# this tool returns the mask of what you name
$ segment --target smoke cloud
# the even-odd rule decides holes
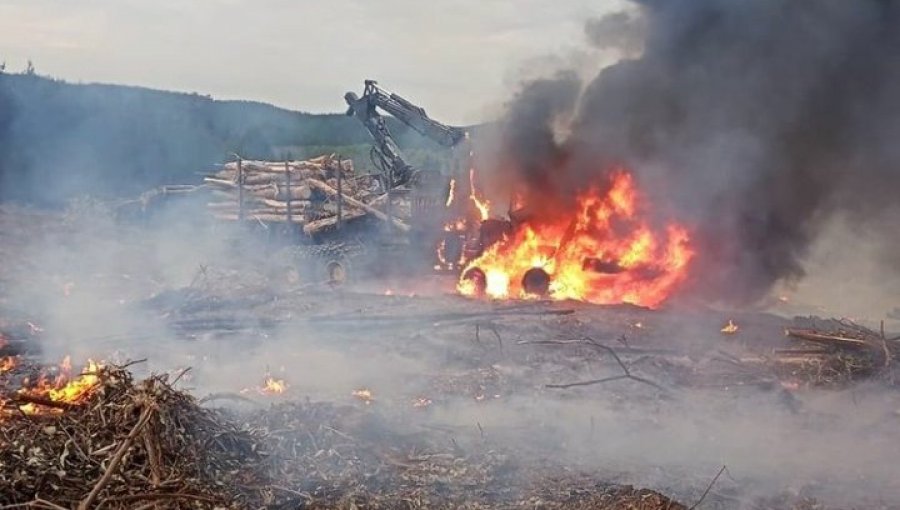
[[[632,168],[657,209],[674,214],[692,228],[698,255],[690,291],[708,299],[745,303],[760,299],[775,283],[804,276],[804,259],[821,230],[838,214],[851,218],[860,228],[887,231],[899,216],[894,191],[900,189],[900,147],[894,141],[900,129],[900,4],[874,0],[847,2],[836,0],[786,2],[776,1],[677,0],[662,2],[638,1],[639,14],[618,14],[587,22],[586,35],[594,47],[634,49],[636,38],[642,36],[643,53],[606,68],[581,87],[570,74],[526,83],[507,108],[502,154],[515,154],[503,167],[520,180],[539,188],[545,200],[562,197],[622,162]],[[564,140],[551,136],[561,117],[573,119]]]
[[[645,36],[646,26],[644,17],[624,12],[616,12],[600,18],[588,20],[585,26],[585,33],[592,45],[601,49],[613,49],[625,53],[639,53],[643,48],[643,40]]]

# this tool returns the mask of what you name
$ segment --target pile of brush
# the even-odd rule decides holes
[[[777,349],[775,361],[776,372],[784,379],[805,381],[810,386],[841,386],[863,379],[878,377],[891,384],[896,384],[898,377],[896,361],[900,355],[900,336],[886,334],[882,323],[878,332],[847,319],[822,320],[812,317],[794,320],[802,327],[792,327],[785,330],[786,335],[801,343],[797,348]]]
[[[140,508],[244,508],[265,506],[267,498],[263,488],[269,484],[265,466],[266,456],[260,437],[234,424],[216,412],[200,407],[192,397],[174,389],[165,376],[154,376],[137,384],[123,367],[99,367],[94,375],[98,379],[88,398],[75,404],[60,405],[52,400],[27,408],[17,401],[19,392],[6,395],[0,426],[0,505],[20,505],[39,508],[115,509]]]
[[[86,398],[64,404],[52,397],[37,405],[30,393],[17,390],[0,394],[0,508],[86,509],[291,509],[362,508],[377,509],[461,508],[508,509],[530,507],[565,509],[588,508],[674,510],[686,508],[653,491],[600,483],[590,477],[569,475],[548,477],[545,468],[517,459],[514,453],[480,445],[467,451],[445,438],[402,433],[370,406],[339,406],[326,403],[284,403],[246,417],[239,426],[225,412],[200,407],[200,402],[174,388],[166,376],[154,376],[137,383],[123,367],[100,367],[92,375],[97,381]]]

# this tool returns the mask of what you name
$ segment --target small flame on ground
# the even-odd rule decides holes
[[[270,395],[275,394],[281,394],[285,392],[288,386],[286,382],[280,379],[276,379],[270,376],[267,376],[264,381],[264,383],[260,391],[261,393]]]
[[[59,374],[52,379],[43,373],[34,385],[25,387],[17,391],[20,395],[37,398],[42,398],[53,402],[77,405],[83,403],[89,399],[100,385],[101,381],[100,376],[103,366],[99,363],[92,360],[88,360],[81,374],[72,378],[70,357],[66,356],[59,366]],[[24,414],[60,414],[63,409],[50,408],[31,403],[18,406]],[[26,378],[25,385],[29,384]]]
[[[739,327],[733,321],[733,320],[729,319],[727,324],[720,330],[723,334],[734,334],[739,331]]]
[[[267,396],[283,394],[288,389],[289,385],[282,379],[277,379],[266,373],[262,385],[255,388],[245,388],[239,391],[240,394],[245,394],[253,392],[263,395],[269,395]]]
[[[374,401],[374,397],[372,391],[366,388],[363,388],[352,391],[351,395],[361,401],[368,405]]]
[[[412,403],[413,408],[423,408],[431,406],[433,404],[432,400],[425,397],[418,397]]]

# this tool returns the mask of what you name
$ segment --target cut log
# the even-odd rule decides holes
[[[287,222],[287,214],[252,214],[248,211],[245,211],[244,216],[244,221],[258,221],[266,223],[283,223]],[[227,221],[238,221],[238,213],[214,213],[213,217],[218,220]],[[306,219],[304,215],[300,214],[292,214],[291,219],[291,223],[302,224],[306,223]]]
[[[332,216],[330,217],[324,218],[308,222],[303,227],[304,232],[308,235],[314,235],[337,225],[337,216]],[[342,221],[344,222],[356,219],[365,215],[365,213],[358,211],[345,211],[342,215]]]
[[[389,220],[388,216],[384,213],[362,202],[351,197],[344,193],[340,194],[345,203],[362,209],[379,219],[386,222]],[[332,196],[336,196],[339,194],[337,190],[323,182],[315,179],[308,179],[307,184],[311,187],[318,189]],[[409,226],[397,218],[393,218],[393,225],[405,232],[410,230]]]
[[[788,328],[785,331],[788,336],[819,343],[838,345],[843,347],[863,349],[868,348],[876,348],[877,346],[863,339],[853,338],[821,333],[817,331],[812,330]]]
[[[290,191],[290,197],[296,200],[309,200],[312,194],[311,190],[308,185],[299,184],[301,185],[291,184]],[[279,200],[287,200],[288,196],[288,189],[286,185],[275,184],[274,187],[274,196],[272,198]]]
[[[262,213],[283,214],[287,213],[287,206],[279,207],[269,207],[258,204],[253,204],[245,203],[245,211],[254,211]],[[215,212],[236,212],[239,208],[237,204],[233,202],[211,202],[207,204],[208,209]],[[292,210],[302,212],[311,208],[310,202],[304,202],[296,201],[292,203]]]

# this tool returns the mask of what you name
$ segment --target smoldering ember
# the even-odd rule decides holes
[[[99,41],[118,41],[140,61],[160,50],[206,65],[228,52],[255,61],[289,47],[319,63],[254,71],[218,65],[216,82],[189,82],[204,72],[166,63],[175,83],[224,83],[221,94],[271,98],[296,78],[296,103],[315,107],[316,90],[329,90],[331,114],[300,113],[264,104],[118,85],[74,84],[45,76],[30,60],[22,73],[0,65],[0,508],[79,509],[684,509],[900,509],[900,481],[893,470],[900,453],[900,266],[897,262],[900,176],[900,4],[891,0],[811,1],[641,0],[553,7],[526,1],[513,12],[487,2],[404,16],[400,32],[389,0],[375,14],[360,5],[284,7],[283,14],[242,5],[193,6],[223,25],[225,40],[170,49],[165,38],[116,39],[96,27],[134,23],[133,13],[105,0],[58,19],[42,5],[0,8],[29,28],[0,35],[0,57],[15,58],[30,34],[50,62],[106,55]],[[314,23],[277,33],[290,13],[331,27],[324,38]],[[165,32],[189,42],[200,36],[178,19]],[[131,69],[112,56],[96,70],[103,77]],[[507,83],[501,97],[470,92],[493,81]],[[477,124],[441,116],[482,108]],[[563,27],[579,27],[568,51]],[[170,8],[146,6],[146,21]]]

